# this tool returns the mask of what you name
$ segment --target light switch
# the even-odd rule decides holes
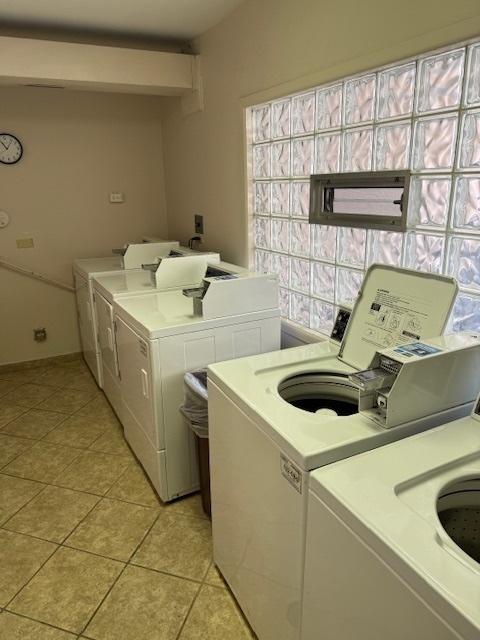
[[[23,249],[34,248],[34,242],[33,238],[18,238],[16,241],[16,245],[18,249]]]
[[[125,193],[119,192],[111,192],[110,195],[110,203],[123,203],[125,199],[124,194]]]

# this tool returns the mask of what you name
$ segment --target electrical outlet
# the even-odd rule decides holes
[[[111,192],[110,195],[110,203],[122,203],[126,200],[125,199],[124,193],[120,192]]]
[[[195,214],[194,217],[195,229],[195,233],[199,234],[203,234],[204,232],[203,217],[203,215],[199,214]]]
[[[33,330],[34,337],[34,341],[38,342],[42,342],[46,340],[47,338],[47,332],[46,328],[38,328]]]
[[[23,249],[34,248],[34,242],[33,238],[29,237],[31,238],[25,237],[27,238],[17,238],[16,241],[16,245],[18,249]]]

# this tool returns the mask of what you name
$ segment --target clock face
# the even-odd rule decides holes
[[[4,164],[16,164],[21,158],[23,153],[23,149],[19,140],[11,134],[5,133],[0,133],[0,162]]]

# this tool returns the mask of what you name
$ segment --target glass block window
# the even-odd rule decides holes
[[[480,41],[372,71],[253,107],[248,110],[249,186],[255,270],[278,273],[280,282],[280,301],[283,317],[322,334],[330,334],[339,303],[354,303],[366,269],[374,262],[408,267],[419,270],[456,276],[460,290],[450,322],[450,330],[480,330]],[[308,224],[309,174],[377,170],[391,170],[409,168],[414,172],[410,192],[408,229],[405,233]]]

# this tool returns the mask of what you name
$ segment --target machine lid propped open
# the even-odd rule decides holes
[[[446,325],[456,297],[458,286],[454,278],[385,265],[374,264],[367,270],[338,355],[343,362],[360,370],[366,369],[370,364],[377,350],[423,338],[435,337],[442,334]]]

